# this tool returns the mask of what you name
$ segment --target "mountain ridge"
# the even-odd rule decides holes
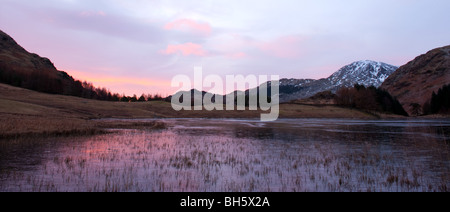
[[[389,75],[395,72],[398,67],[381,62],[377,62],[369,60],[363,60],[361,61],[357,61],[343,67],[327,78],[317,80],[307,79],[280,79],[280,102],[287,102],[295,100],[308,98],[318,93],[326,91],[331,91],[334,93],[342,87],[353,87],[354,84],[360,84],[368,87],[372,86],[379,87]]]
[[[58,94],[81,97],[88,99],[93,99],[115,101],[119,101],[119,94],[113,94],[104,88],[96,88],[90,83],[76,80],[66,72],[57,69],[50,59],[42,57],[37,54],[28,52],[26,49],[21,46],[10,36],[6,33],[0,30],[0,83],[5,83],[14,86],[28,89],[40,92],[52,94]]]
[[[17,86],[48,93],[67,94],[71,94],[71,89],[75,81],[72,77],[65,72],[57,70],[53,63],[48,58],[42,57],[37,54],[28,52],[28,51],[17,43],[14,39],[4,32],[0,30],[0,81]],[[81,85],[77,87],[80,89]]]
[[[450,45],[431,50],[417,57],[413,60],[402,66],[394,73],[382,84],[381,88],[388,91],[392,95],[398,99],[408,113],[412,116],[412,106],[418,104],[423,108],[431,98],[433,92],[436,92],[445,85],[450,84]]]
[[[367,60],[361,60],[363,61],[358,61],[345,66],[340,69],[327,78],[315,80],[316,79],[296,79],[292,78],[290,79],[284,78],[279,80],[280,84],[279,92],[280,90],[280,102],[283,103],[301,99],[306,99],[322,92],[329,91],[333,93],[343,87],[353,87],[356,83],[368,87],[372,86],[379,87],[389,75],[393,73],[398,67],[384,63]],[[224,103],[227,95],[234,94],[235,96],[240,95],[248,96],[251,91],[256,91],[256,94],[261,86],[271,85],[271,81],[260,84],[258,87],[249,89],[245,91],[235,91],[226,95],[216,94],[212,94],[216,98],[224,98]],[[201,93],[197,90],[192,90],[190,91],[182,91],[168,97],[169,101],[172,96],[191,93]],[[209,92],[202,91],[202,98]]]
[[[0,66],[4,69],[9,69],[13,68],[15,72],[16,71],[23,71],[27,72],[32,71],[44,71],[48,73],[54,72],[53,75],[58,74],[58,71],[54,65],[49,59],[45,57],[41,57],[37,54],[29,52],[17,43],[14,39],[4,32],[0,30]]]

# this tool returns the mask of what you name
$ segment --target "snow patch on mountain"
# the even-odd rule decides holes
[[[371,86],[380,87],[387,78],[399,68],[385,63],[368,60],[358,61],[343,67],[326,79],[315,80],[311,79],[280,79],[280,101],[283,102],[310,97],[320,92],[329,90],[335,92],[343,87],[352,87],[356,84],[360,84],[367,87]]]
[[[384,63],[367,60],[355,62],[342,68],[331,76],[328,79],[333,86],[340,86],[342,85],[347,86],[351,86],[356,83],[358,83],[367,86],[372,86],[379,87],[387,78],[391,74],[396,71],[398,67],[394,66]]]

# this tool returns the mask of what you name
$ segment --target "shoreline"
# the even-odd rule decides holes
[[[12,132],[2,131],[0,134],[0,141],[5,140],[12,140],[26,138],[37,138],[68,137],[91,136],[111,133],[110,129],[125,129],[148,130],[162,130],[169,129],[165,121],[190,120],[199,120],[212,121],[216,120],[231,121],[241,121],[258,122],[261,120],[254,118],[245,118],[239,117],[241,118],[106,118],[86,120],[76,123],[71,120],[68,122],[57,122],[58,128],[54,128],[54,126],[50,126],[43,128],[38,128],[32,129],[24,124],[22,128],[16,128]],[[349,122],[350,123],[356,122],[375,123],[385,122],[400,123],[408,122],[409,123],[420,123],[446,121],[450,120],[443,118],[416,118],[406,117],[401,119],[369,119],[347,118],[280,118],[274,122],[265,122],[268,123],[283,123],[291,121],[319,121],[324,120]],[[3,121],[3,125],[9,123]]]
[[[154,119],[156,124],[159,120],[170,119],[250,119],[259,120],[261,114],[268,113],[260,110],[256,111],[174,111],[170,103],[161,101],[151,102],[137,102],[133,103],[123,102],[112,102],[84,99],[76,97],[46,94],[2,84],[0,84],[0,139],[9,138],[41,136],[56,136],[89,135],[103,133],[105,128],[125,127],[140,128],[164,128],[158,124],[154,126],[129,121],[125,122],[122,120]],[[436,120],[449,118],[450,116],[439,115],[416,117],[406,117],[347,108],[331,105],[314,105],[292,104],[280,104],[280,119],[330,119],[353,120],[408,120],[425,119]],[[102,123],[97,120],[119,120],[119,123]]]

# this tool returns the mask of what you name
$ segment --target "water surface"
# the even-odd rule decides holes
[[[372,121],[329,119],[286,119],[266,123],[255,120],[211,119],[165,119],[169,128],[165,130],[132,130],[128,129],[112,130],[111,134],[88,137],[66,138],[31,139],[11,141],[0,141],[0,191],[448,191],[450,184],[450,120],[430,120]]]

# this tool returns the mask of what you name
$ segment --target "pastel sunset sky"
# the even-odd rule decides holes
[[[0,29],[9,34],[27,50],[51,59],[59,70],[66,71],[77,79],[93,82],[95,86],[107,87],[112,91],[129,95],[147,93],[171,94],[178,89],[170,86],[172,77],[178,74],[193,75],[194,66],[203,66],[204,73],[221,75],[234,74],[278,75],[282,78],[325,78],[343,66],[359,60],[375,60],[399,66],[432,49],[450,44],[450,0],[291,0],[80,0],[0,0]]]

